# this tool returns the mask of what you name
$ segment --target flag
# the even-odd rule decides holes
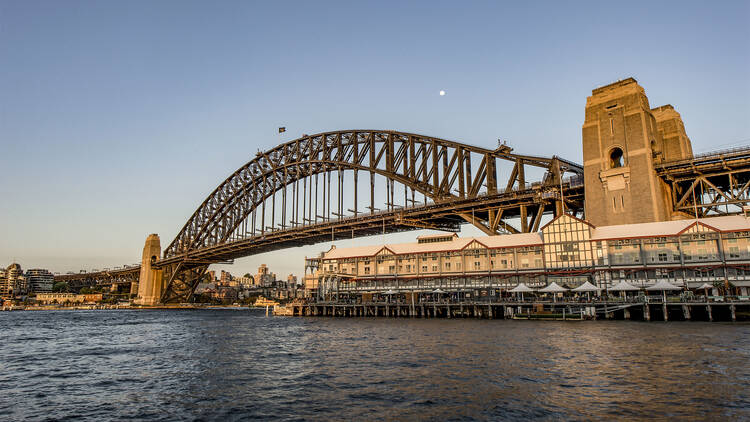
[[[286,128],[284,127],[279,127],[278,129],[278,133],[282,133],[286,131]]]

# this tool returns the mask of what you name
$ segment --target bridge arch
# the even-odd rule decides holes
[[[526,165],[542,169],[548,182],[559,181],[565,172],[582,174],[581,167],[556,157],[548,158],[513,154],[510,148],[503,146],[493,150],[428,136],[388,130],[345,130],[308,135],[285,143],[265,152],[261,152],[225,180],[205,199],[164,252],[165,258],[186,254],[192,251],[219,245],[243,236],[246,232],[242,227],[262,207],[264,218],[266,203],[272,197],[275,217],[276,194],[283,192],[286,212],[286,196],[290,186],[294,185],[295,196],[299,196],[299,182],[309,180],[310,192],[304,192],[312,202],[313,177],[317,193],[319,175],[327,175],[329,203],[331,193],[330,182],[332,173],[337,172],[337,200],[341,202],[344,174],[354,173],[354,194],[353,211],[355,216],[359,213],[357,193],[358,173],[365,172],[370,174],[370,198],[369,213],[375,213],[373,190],[376,175],[386,179],[388,194],[394,196],[394,181],[404,187],[404,202],[416,204],[415,195],[420,193],[425,201],[435,202],[478,197],[504,191],[527,189],[529,185],[525,179]],[[504,160],[513,166],[502,186],[498,185],[497,160]],[[290,222],[296,227],[319,222],[317,199],[314,211],[307,210],[309,218]],[[486,232],[496,231],[500,221],[488,221],[479,227]],[[337,204],[338,218],[343,215],[342,204]],[[330,219],[331,208],[329,204],[327,218],[324,214],[321,220]],[[292,205],[300,208],[299,198]],[[261,231],[265,232],[265,222],[261,222]],[[252,224],[254,234],[256,224],[253,219]],[[324,179],[323,188],[325,197],[326,191]],[[282,218],[282,228],[286,221]]]

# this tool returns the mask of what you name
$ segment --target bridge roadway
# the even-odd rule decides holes
[[[262,235],[249,237],[170,257],[166,257],[155,264],[157,268],[175,264],[181,262],[191,265],[205,265],[287,248],[358,237],[423,229],[433,229],[449,231],[458,231],[461,224],[467,223],[466,216],[471,220],[472,211],[477,221],[487,220],[490,210],[502,209],[506,217],[518,217],[521,207],[545,203],[544,211],[554,212],[554,201],[560,198],[559,190],[542,189],[541,185],[537,185],[523,191],[500,192],[494,195],[487,195],[459,200],[443,200],[420,206],[365,214],[313,224],[291,229],[269,231]],[[568,180],[563,183],[564,199],[567,207],[571,209],[582,210],[583,186],[580,180]],[[542,214],[538,213],[533,227],[538,229]]]

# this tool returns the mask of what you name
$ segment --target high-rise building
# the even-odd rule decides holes
[[[229,285],[232,279],[232,275],[228,272],[221,270],[220,277],[220,283],[225,285]]]
[[[45,269],[30,269],[26,271],[26,280],[29,292],[39,293],[40,292],[51,292],[54,284],[54,277],[52,273]]]
[[[0,295],[7,297],[10,297],[18,295],[25,294],[27,290],[26,281],[21,266],[16,263],[12,263],[5,271],[5,275],[0,286]]]

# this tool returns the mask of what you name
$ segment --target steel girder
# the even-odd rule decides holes
[[[88,273],[57,275],[54,276],[54,282],[67,282],[72,289],[79,289],[82,287],[94,286],[95,285],[128,284],[134,282],[138,282],[140,270],[140,266],[135,266],[130,268],[108,271],[100,271]]]
[[[745,147],[736,149],[712,153],[690,159],[664,163],[656,167],[657,173],[668,186],[671,193],[672,206],[674,211],[691,217],[704,217],[714,215],[738,214],[742,212],[742,207],[747,205],[750,201],[750,148]]]

